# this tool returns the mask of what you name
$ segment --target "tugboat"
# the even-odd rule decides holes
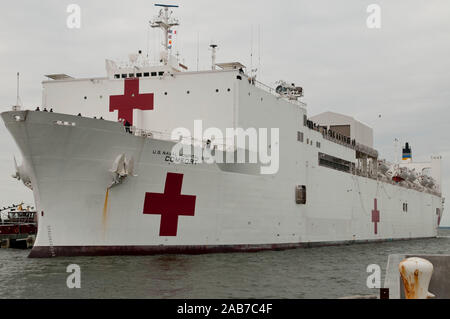
[[[1,248],[31,248],[34,243],[35,237],[37,233],[37,219],[36,212],[33,207],[29,206],[25,208],[23,203],[1,208],[0,211],[0,232]]]

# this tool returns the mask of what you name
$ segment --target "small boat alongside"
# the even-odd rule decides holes
[[[33,207],[27,206],[25,209],[22,203],[11,206],[0,208],[0,234],[1,248],[31,248],[34,242],[37,231],[36,212]]]

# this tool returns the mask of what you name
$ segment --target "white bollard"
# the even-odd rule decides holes
[[[431,278],[433,271],[433,267],[432,263],[425,259],[416,257],[412,257],[404,260],[399,264],[399,269],[403,283],[405,295],[406,299],[423,299],[432,298],[436,296],[428,291],[428,289]]]

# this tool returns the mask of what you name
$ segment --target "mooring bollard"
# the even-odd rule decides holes
[[[405,295],[405,299],[423,299],[432,298],[436,296],[428,291],[428,289],[431,278],[433,271],[433,267],[432,263],[425,259],[416,257],[412,257],[404,260],[400,262],[399,267],[400,274],[403,282]]]

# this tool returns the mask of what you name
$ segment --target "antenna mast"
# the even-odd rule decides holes
[[[199,32],[197,32],[197,72],[199,69]]]
[[[155,4],[155,6],[164,8],[159,11],[158,16],[152,21],[150,21],[150,26],[153,28],[159,28],[163,30],[164,36],[164,43],[161,44],[163,45],[162,58],[164,64],[168,64],[169,50],[173,46],[169,44],[169,34],[172,33],[171,28],[179,25],[178,19],[172,17],[172,10],[169,14],[169,8],[177,8],[180,6],[176,5]]]
[[[215,70],[216,62],[216,50],[218,46],[219,45],[213,44],[210,45],[212,52],[212,57],[211,55],[212,60],[212,64],[211,66],[212,70]]]
[[[251,40],[250,57],[250,76],[253,77],[253,25],[251,25]]]
[[[261,69],[261,37],[260,26],[258,23],[258,67],[257,67],[260,71]]]
[[[398,155],[398,142],[399,142],[398,138],[395,138],[394,141],[394,155],[395,165],[398,165],[399,164]]]
[[[18,71],[17,73],[17,89],[16,104],[12,106],[12,110],[15,111],[19,111],[21,107],[19,92],[19,79],[20,75]]]

